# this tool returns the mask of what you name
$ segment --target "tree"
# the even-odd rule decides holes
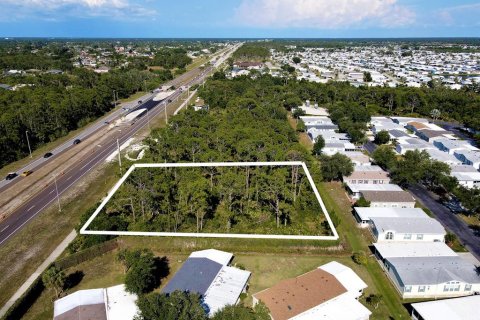
[[[322,150],[325,146],[325,142],[324,138],[320,135],[315,139],[315,142],[313,146],[312,153],[313,155],[317,156],[321,155],[322,151]]]
[[[158,285],[157,276],[157,269],[155,257],[151,251],[147,249],[143,249],[127,254],[128,258],[124,261],[128,261],[129,267],[125,279],[125,286],[127,291],[139,295],[143,294],[152,290]],[[128,260],[135,257],[135,261]]]
[[[430,113],[431,117],[435,120],[434,121],[438,119],[438,117],[439,119],[441,115],[441,111],[437,109],[433,109]]]
[[[298,119],[302,116],[305,116],[306,114],[306,113],[303,109],[299,108],[296,108],[293,112],[292,114],[294,118]]]
[[[139,315],[134,319],[137,320],[206,320],[207,318],[205,311],[201,304],[201,297],[195,293],[189,293],[181,291],[174,291],[168,295],[158,293],[154,293],[139,296],[137,303],[139,310]]]
[[[327,181],[336,180],[340,180],[344,176],[348,176],[352,174],[354,166],[351,160],[346,156],[342,154],[338,153],[330,157],[328,156],[323,156],[321,159],[321,169],[323,178]]]
[[[373,307],[375,308],[373,309],[377,309],[379,305],[383,299],[382,295],[376,294],[371,294],[366,298],[366,302]]]
[[[236,305],[229,305],[218,311],[217,311],[211,319],[214,320],[269,320],[271,319],[268,312],[268,308],[266,311],[260,307],[256,307],[253,309],[240,304]]]
[[[370,72],[364,72],[363,75],[363,81],[366,82],[372,82],[372,80],[373,80]]]
[[[355,203],[355,207],[370,207],[370,202],[367,200],[366,200],[363,196],[359,198]]]
[[[450,232],[446,232],[448,233],[445,236],[445,243],[450,246],[452,246],[457,240],[457,236],[454,234]]]
[[[48,287],[52,288],[55,292],[55,297],[58,298],[63,291],[65,285],[66,277],[63,271],[62,271],[54,266],[53,266],[48,269],[42,274],[42,280],[46,287]]]
[[[356,263],[360,265],[366,265],[368,261],[367,258],[367,257],[364,251],[359,251],[352,254],[352,260]]]
[[[296,129],[297,132],[305,132],[306,130],[306,126],[303,120],[302,119],[298,119]]]
[[[372,154],[372,158],[373,158],[376,164],[377,164],[384,169],[392,169],[395,167],[396,163],[396,156],[394,152],[390,146],[388,146],[382,145],[375,149],[375,150]]]
[[[296,56],[292,58],[292,60],[295,64],[299,64],[301,62],[301,58],[297,56]]]
[[[380,145],[387,144],[390,140],[390,136],[388,132],[389,131],[381,130],[376,134],[374,142],[378,145]]]

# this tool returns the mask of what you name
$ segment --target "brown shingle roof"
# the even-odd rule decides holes
[[[389,179],[388,177],[388,173],[384,171],[354,171],[351,175],[347,177],[348,180],[352,180],[354,179],[359,180],[384,179]]]
[[[82,305],[74,308],[55,317],[54,316],[54,320],[107,320],[105,304],[93,304],[89,305]]]
[[[321,269],[317,269],[292,279],[288,279],[280,282],[274,286],[258,293],[254,295],[258,300],[263,302],[269,308],[271,316],[275,320],[286,320],[321,304],[346,292],[346,288],[331,274]]]
[[[412,127],[413,127],[418,130],[421,129],[425,129],[429,128],[427,124],[426,126],[424,123],[413,121],[409,122],[406,124]]]
[[[416,200],[408,192],[404,191],[365,191],[361,192],[363,196],[367,201],[374,202],[413,202]]]

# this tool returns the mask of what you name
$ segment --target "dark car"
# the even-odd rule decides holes
[[[171,103],[173,101],[170,99],[168,99],[168,103]]]
[[[139,105],[143,103],[142,100],[139,100],[138,103]]]
[[[7,180],[11,180],[15,178],[15,176],[16,178],[18,174],[14,172],[10,173],[8,173],[5,179]]]
[[[75,139],[73,142],[74,145],[76,145],[82,142],[81,141],[80,139]]]
[[[48,153],[45,153],[43,157],[46,158],[48,158],[52,156],[54,154],[50,152],[46,152]]]

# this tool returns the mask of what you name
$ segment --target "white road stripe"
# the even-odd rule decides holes
[[[28,209],[26,210],[29,211],[35,207],[35,205],[33,205]]]
[[[3,228],[0,232],[2,232],[6,230],[10,225],[7,225],[7,226]]]

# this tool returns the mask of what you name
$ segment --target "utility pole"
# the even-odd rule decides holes
[[[122,174],[122,168],[121,159],[120,148],[119,144],[119,140],[117,137],[117,144],[118,154],[119,166],[120,170],[120,174]]]
[[[54,175],[54,180],[56,192],[57,200],[59,211],[60,212],[61,212],[61,208],[59,194],[57,182],[56,175]]]
[[[25,131],[28,146],[30,154],[30,158],[32,158],[32,153],[30,144],[28,134],[28,130],[26,130],[26,133]]]

